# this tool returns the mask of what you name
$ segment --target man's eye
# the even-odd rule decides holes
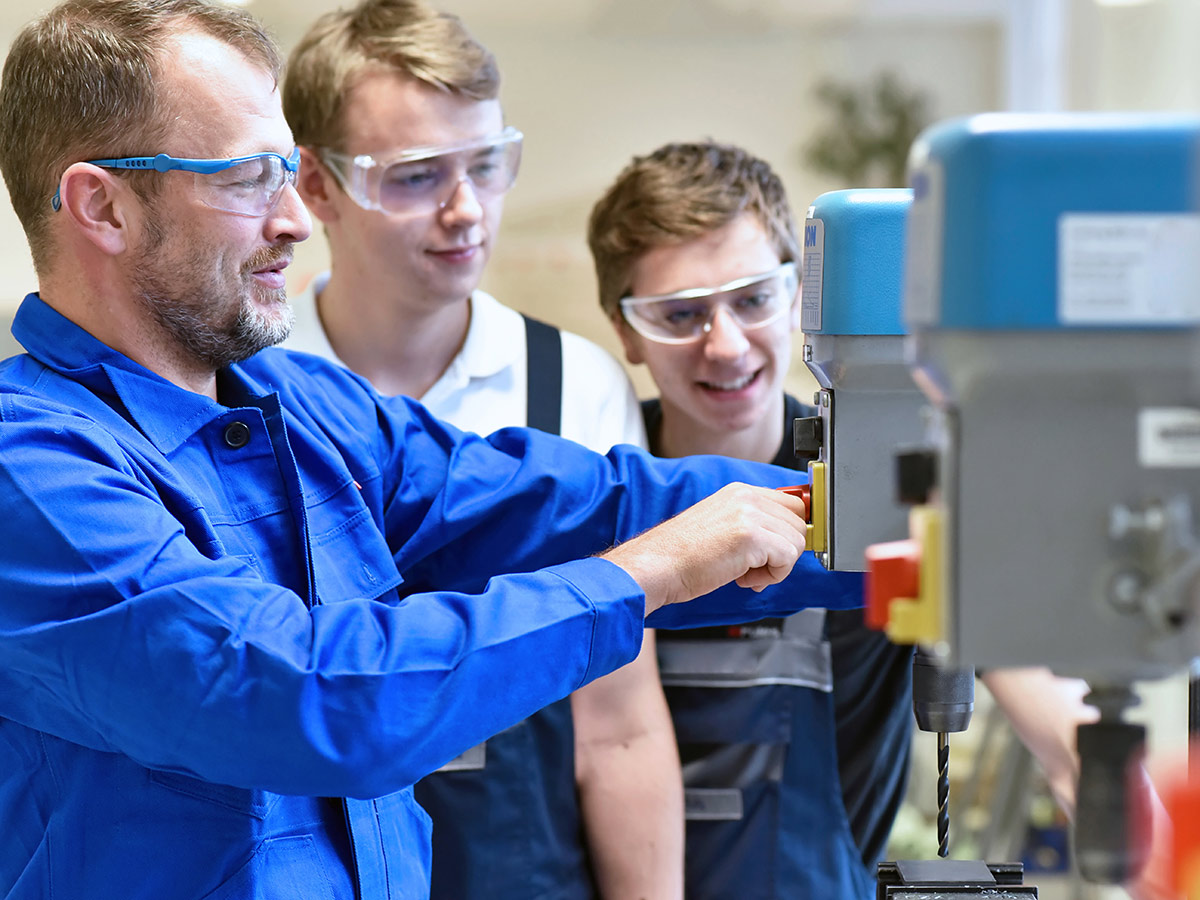
[[[218,187],[229,190],[247,191],[262,187],[270,178],[269,169],[260,162],[252,162],[239,165],[215,174],[215,182]]]
[[[400,167],[393,167],[387,174],[384,186],[409,191],[415,191],[428,188],[437,184],[439,180],[439,170],[432,168]]]
[[[473,181],[486,183],[491,181],[498,177],[501,171],[501,167],[494,161],[488,160],[474,164],[469,171],[469,175]]]
[[[738,299],[737,304],[738,308],[749,310],[758,309],[770,305],[773,299],[772,295],[769,291],[761,290],[743,296]]]
[[[664,311],[663,321],[671,325],[678,326],[689,325],[697,321],[702,321],[707,317],[704,309],[697,307],[678,307]]]

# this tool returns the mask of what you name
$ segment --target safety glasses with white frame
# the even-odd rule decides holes
[[[800,277],[793,262],[787,262],[767,272],[742,277],[718,286],[682,290],[668,294],[636,297],[628,296],[620,300],[620,308],[625,319],[636,332],[649,340],[669,344],[683,344],[697,341],[711,331],[714,317],[719,309],[723,309],[744,332],[770,325],[788,312],[796,301]]]
[[[212,208],[244,217],[261,217],[274,208],[287,184],[295,184],[300,162],[299,148],[295,148],[287,158],[271,151],[232,158],[218,159],[179,158],[164,154],[153,156],[86,160],[89,164],[109,169],[157,172],[181,171],[194,174],[196,194],[202,202]],[[57,190],[50,202],[56,212],[61,206],[60,194]]]
[[[317,152],[348,196],[360,207],[402,217],[429,214],[446,207],[464,181],[469,183],[473,192],[481,202],[506,194],[515,182],[520,164],[523,134],[511,126],[499,133],[472,142],[449,146],[411,148],[380,155],[349,155],[322,148]]]

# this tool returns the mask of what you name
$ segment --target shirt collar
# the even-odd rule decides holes
[[[421,402],[433,408],[439,407],[447,398],[467,389],[473,379],[487,379],[509,368],[522,358],[525,342],[523,321],[519,313],[504,306],[487,293],[476,290],[470,297],[470,314],[468,330],[462,346],[438,380],[420,398]]]
[[[12,325],[13,334],[31,356],[52,370],[85,387],[109,405],[125,412],[127,416],[160,451],[168,455],[201,427],[229,410],[207,397],[179,387],[108,346],[44,302],[37,293],[30,293],[22,303]],[[249,405],[259,392],[237,365],[218,373],[223,395]]]
[[[485,292],[478,290],[472,293],[470,323],[464,343],[459,355],[459,359],[466,375],[471,378],[488,378],[509,367],[524,356],[524,336],[523,323],[519,314],[503,305],[493,297]]]

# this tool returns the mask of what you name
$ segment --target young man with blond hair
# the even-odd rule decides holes
[[[905,789],[911,728],[911,648],[898,646],[863,625],[861,610],[806,610],[786,619],[768,619],[751,625],[660,633],[660,666],[683,760],[687,816],[685,893],[690,900],[781,900],[798,897],[862,900],[875,897],[874,876]],[[661,397],[642,404],[652,453],[666,457],[715,454],[797,468],[790,435],[793,418],[816,414],[783,390],[799,316],[797,267],[801,261],[796,226],[782,182],[769,164],[740,147],[711,142],[668,144],[631,162],[592,209],[588,237],[597,275],[601,307],[615,326],[630,364],[647,364]],[[1082,705],[1083,683],[1056,679],[1046,670],[990,671],[983,679],[1043,768],[1059,802],[1072,810],[1078,764],[1074,749],[1074,725],[1095,713]],[[1137,889],[1143,898],[1162,897],[1162,852]]]
[[[517,176],[523,136],[503,121],[496,61],[457,19],[416,0],[369,0],[318,20],[291,54],[283,92],[285,112],[302,151],[299,191],[329,238],[332,265],[297,302],[297,326],[287,345],[344,363],[384,393],[412,396],[456,426],[483,434],[505,426],[526,424],[556,432],[603,453],[617,443],[645,444],[640,411],[624,371],[606,352],[582,338],[524,318],[478,288],[499,228],[503,198]],[[682,781],[669,718],[658,680],[651,631],[637,661],[490,739],[417,785],[416,796],[434,819],[433,896],[450,900],[474,897],[521,900],[603,897],[680,897],[682,877]]]

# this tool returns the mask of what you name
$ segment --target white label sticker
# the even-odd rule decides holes
[[[804,223],[804,234],[801,309],[801,329],[806,332],[820,331],[822,326],[824,234],[823,220],[809,216]]]
[[[1142,408],[1138,415],[1138,457],[1140,465],[1147,468],[1185,468],[1200,467],[1200,410],[1181,407]]]
[[[1186,325],[1200,323],[1200,214],[1063,214],[1059,220],[1058,285],[1058,314],[1061,323],[1079,325]]]
[[[944,198],[944,174],[940,164],[934,160],[927,159],[912,175],[913,197],[906,222],[906,249],[904,265],[904,322],[910,326],[936,326],[941,316],[941,273],[943,242]]]

